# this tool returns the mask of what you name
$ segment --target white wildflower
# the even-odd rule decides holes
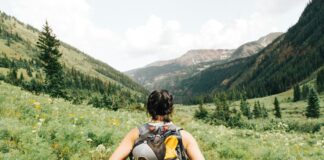
[[[96,151],[100,153],[104,153],[106,149],[104,145],[102,144],[101,144],[97,146]]]
[[[88,142],[92,142],[93,140],[90,138],[89,137],[86,141]]]

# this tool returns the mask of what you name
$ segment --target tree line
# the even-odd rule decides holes
[[[253,107],[247,100],[246,96],[242,96],[240,101],[239,110],[237,108],[233,107],[230,108],[231,103],[227,98],[224,93],[220,98],[215,96],[214,102],[214,106],[215,106],[214,110],[210,111],[203,107],[203,99],[201,99],[198,109],[195,111],[194,118],[201,119],[212,124],[218,125],[222,125],[230,127],[237,127],[241,128],[245,125],[241,118],[245,117],[247,120],[254,119],[267,119],[269,116],[269,110],[266,109],[265,105],[260,103],[260,101],[255,101]],[[307,96],[302,96],[307,98],[308,104],[305,111],[305,116],[308,118],[319,118],[321,113],[320,112],[320,105],[318,95],[315,89],[306,87],[302,87],[308,91]],[[273,103],[273,109],[272,111],[275,118],[280,119],[283,117],[281,110],[280,103],[277,97],[275,97]],[[294,90],[294,101],[299,101],[296,99],[301,97],[300,88],[299,90],[295,85]]]

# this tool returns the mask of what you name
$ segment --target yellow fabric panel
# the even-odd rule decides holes
[[[176,148],[178,144],[178,140],[176,136],[170,136],[165,140],[164,144],[165,143],[166,147],[166,151],[165,158],[163,159],[168,159],[177,158],[177,155]]]

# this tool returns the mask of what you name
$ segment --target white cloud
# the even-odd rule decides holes
[[[272,1],[266,0],[261,0],[256,3],[258,9],[248,17],[241,17],[225,23],[214,18],[209,20],[202,24],[199,30],[195,32],[185,32],[179,20],[164,20],[156,15],[151,15],[144,24],[134,27],[130,27],[123,32],[114,32],[108,27],[101,27],[95,24],[91,19],[90,13],[95,11],[89,4],[87,0],[19,0],[13,1],[9,0],[13,10],[12,14],[18,18],[39,28],[44,24],[45,19],[47,19],[58,37],[64,41],[71,44],[94,57],[103,61],[122,71],[143,66],[154,61],[162,59],[171,59],[179,56],[191,49],[210,48],[235,48],[246,42],[258,39],[259,37],[274,31],[278,31],[278,24],[280,24],[279,15],[271,15],[278,12],[284,14],[286,8],[281,5],[292,5],[292,1],[282,1],[276,0]],[[295,0],[300,4],[306,0]]]

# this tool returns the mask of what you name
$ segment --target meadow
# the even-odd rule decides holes
[[[109,157],[125,134],[131,129],[149,120],[148,115],[142,110],[135,110],[131,108],[127,108],[116,111],[94,108],[88,105],[74,105],[69,102],[62,99],[53,99],[46,95],[34,95],[19,88],[0,81],[0,159],[42,160],[45,159],[105,159]],[[194,119],[193,115],[198,106],[192,106],[176,105],[173,119],[174,123],[188,131],[196,138],[206,159],[212,160],[217,159],[313,159],[315,160],[324,158],[324,127],[322,126],[318,132],[311,133],[296,131],[287,131],[287,124],[285,124],[285,120],[295,119],[301,122],[324,122],[322,109],[322,115],[319,119],[313,120],[309,120],[302,116],[302,112],[306,106],[306,102],[302,101],[294,103],[285,100],[290,96],[291,91],[279,95],[283,112],[283,120],[275,126],[268,130],[233,129],[222,126],[209,125],[203,121]],[[259,99],[269,110],[273,107],[272,104],[273,96]],[[273,114],[269,112],[270,117],[266,120],[254,120],[254,123],[261,125],[273,118]],[[215,107],[210,104],[205,107],[211,110]],[[321,95],[321,105],[323,105],[323,95]],[[234,102],[233,107],[238,106],[238,102]],[[249,100],[251,103],[256,100]]]

